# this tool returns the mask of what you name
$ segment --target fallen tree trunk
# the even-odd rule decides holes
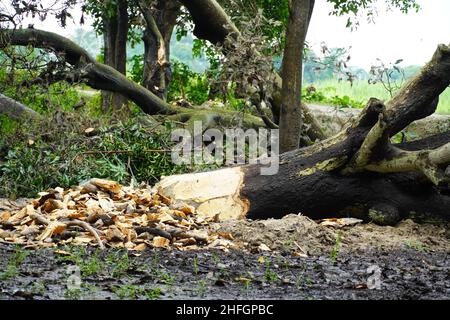
[[[39,114],[30,108],[0,93],[0,113],[7,116],[12,119],[17,120],[23,119],[27,117],[33,119],[39,118]]]
[[[356,119],[361,113],[362,109],[348,108],[341,108],[332,106],[309,104],[307,105],[317,120],[327,136],[332,136],[340,132],[352,119]],[[416,121],[408,125],[402,132],[404,133],[407,140],[414,140],[421,139],[450,130],[450,115],[438,114],[434,114],[430,116]]]
[[[390,137],[415,120],[425,117],[434,111],[437,105],[437,98],[450,83],[450,47],[440,45],[433,57],[418,76],[411,80],[386,106],[378,99],[371,99],[362,113],[343,130],[333,137],[309,147],[281,154],[279,172],[275,175],[261,175],[262,164],[242,166],[204,173],[175,176],[163,178],[158,186],[163,194],[193,204],[201,214],[218,215],[223,219],[248,217],[255,218],[281,217],[286,214],[299,212],[314,218],[328,217],[335,215],[349,215],[386,224],[392,224],[413,212],[424,215],[435,214],[450,218],[450,195],[449,191],[450,173],[450,141],[448,132],[434,137],[408,144],[394,145],[390,144]]]

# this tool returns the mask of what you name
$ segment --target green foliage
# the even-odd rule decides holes
[[[22,264],[29,253],[21,248],[20,246],[16,246],[14,252],[9,259],[5,271],[0,272],[0,280],[5,280],[10,279],[14,277],[18,274],[18,270],[19,268]]]
[[[314,103],[331,105],[336,106],[342,108],[363,108],[365,105],[363,101],[359,101],[351,99],[349,95],[340,96],[336,95],[328,96],[326,95],[325,91],[321,91],[316,89],[314,90],[310,90],[307,88],[302,91],[302,98],[304,102],[310,103]]]
[[[269,261],[267,261],[265,266],[264,275],[264,280],[270,283],[278,281],[279,278],[277,272],[275,272],[272,268],[272,263]]]
[[[133,56],[129,59],[129,63],[130,67],[128,71],[130,75],[131,79],[137,83],[142,84],[143,79],[144,63],[144,55],[142,54],[138,54]]]
[[[389,93],[385,89],[381,83],[370,84],[366,81],[354,81],[353,85],[347,82],[335,80],[331,80],[314,82],[313,85],[318,93],[330,98],[334,96],[341,96],[339,97],[347,96],[363,105],[372,97],[387,101],[390,99]],[[444,114],[450,114],[450,88],[447,88],[439,97],[439,104],[437,109],[437,113]],[[328,104],[327,99],[316,99],[312,98],[308,101],[312,103]],[[307,94],[303,91],[303,95]],[[308,97],[304,99],[309,99]]]
[[[111,179],[127,185],[133,177],[138,181],[146,181],[152,184],[159,179],[161,175],[169,175],[183,172],[186,168],[173,165],[171,161],[170,153],[148,151],[155,150],[170,149],[171,144],[169,131],[165,129],[156,130],[154,124],[141,124],[138,119],[143,116],[133,117],[125,121],[119,121],[99,119],[93,119],[82,114],[78,114],[62,112],[33,124],[11,124],[0,128],[0,195],[13,198],[22,196],[35,197],[37,192],[58,186],[65,187],[76,185],[85,180],[95,177]],[[95,136],[87,136],[83,131],[90,127],[95,128]],[[106,151],[112,151],[112,153],[102,153]]]
[[[352,28],[357,27],[359,23],[357,16],[359,12],[364,11],[366,16],[369,21],[374,19],[377,11],[373,5],[379,0],[326,0],[333,5],[333,9],[330,13],[331,15],[340,16],[349,16],[347,20],[347,27]],[[387,10],[398,9],[405,14],[412,10],[416,11],[420,10],[420,6],[416,0],[384,0],[387,6]]]
[[[338,232],[336,236],[336,239],[335,244],[333,248],[330,253],[330,259],[334,264],[341,249],[342,243],[341,245],[341,240],[342,236],[340,232]]]
[[[22,84],[29,80],[30,80],[30,73],[23,70],[16,70],[13,75],[9,73],[4,69],[0,67],[0,92],[9,97],[22,103],[38,112],[43,113],[52,112],[56,110],[72,110],[73,106],[80,100],[80,96],[75,86],[71,85],[66,82],[60,82],[52,84],[48,86],[40,84],[39,85],[23,86]],[[37,73],[31,72],[32,77],[37,76]]]
[[[208,100],[209,90],[209,84],[206,76],[191,71],[187,65],[181,62],[174,60],[172,63],[172,80],[169,87],[168,100],[173,101],[179,99],[184,99],[196,105],[200,105]]]
[[[113,288],[114,293],[121,299],[136,299],[142,296],[149,300],[155,300],[160,298],[161,292],[161,288],[147,288],[146,286],[142,287],[137,286],[132,284],[123,285],[114,287]]]

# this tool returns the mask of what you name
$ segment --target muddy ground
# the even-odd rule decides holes
[[[162,249],[153,249],[138,253],[109,249],[102,251],[92,248],[71,247],[34,250],[25,249],[0,242],[0,299],[450,299],[450,238],[449,225],[441,222],[416,223],[410,220],[403,221],[397,227],[383,227],[370,224],[365,224],[337,229],[320,225],[304,216],[290,215],[280,220],[225,222],[210,227],[232,233],[235,239],[236,249],[219,250],[182,251]]]

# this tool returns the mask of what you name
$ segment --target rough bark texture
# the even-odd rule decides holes
[[[128,4],[126,0],[119,0],[116,6],[117,6],[115,14],[111,16],[106,15],[103,19],[104,27],[103,33],[105,50],[104,55],[105,64],[115,69],[121,73],[126,74],[127,47],[128,29],[128,14],[127,10]],[[102,94],[103,100],[103,109],[106,113],[110,108],[113,110],[120,110],[123,106],[127,104],[127,99],[123,95],[110,92],[105,92]]]
[[[302,130],[301,97],[303,61],[303,52],[309,21],[310,11],[312,5],[310,0],[294,0],[289,2],[290,10],[286,36],[286,43],[284,51],[282,66],[282,77],[283,81],[282,88],[282,100],[280,116],[280,151],[284,152],[296,149],[300,146],[300,137]]]
[[[184,200],[191,200],[193,205],[210,208],[209,215],[218,214],[224,219],[246,216],[255,219],[281,216],[291,213],[302,213],[314,218],[319,218],[339,215],[354,216],[384,224],[392,224],[413,212],[417,215],[440,215],[450,220],[450,141],[448,132],[411,143],[396,145],[390,143],[389,138],[410,123],[427,115],[436,108],[436,98],[450,83],[450,46],[440,45],[432,59],[417,76],[386,105],[376,99],[371,99],[362,113],[337,135],[309,147],[281,154],[279,172],[275,176],[261,175],[261,165],[250,165],[228,169],[218,172],[170,177],[161,181],[162,192],[167,191],[177,199],[176,190]],[[210,177],[219,177],[229,185],[238,184],[235,188],[213,198],[201,199],[201,195],[211,188],[205,183]],[[187,185],[195,193],[183,198],[183,188]]]
[[[170,42],[177,18],[181,8],[181,4],[175,0],[158,0],[154,6],[150,7],[146,6],[145,1],[140,1],[140,8],[145,20],[146,24],[143,37],[145,51],[144,52],[144,62],[143,85],[162,99],[166,100],[168,91],[168,87],[171,80],[170,57]]]

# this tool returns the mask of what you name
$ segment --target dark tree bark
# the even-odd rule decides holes
[[[409,215],[413,212],[417,215],[439,215],[450,220],[450,139],[449,132],[411,143],[396,145],[391,144],[389,138],[410,123],[435,111],[437,97],[450,85],[450,46],[440,45],[432,59],[422,70],[420,74],[409,82],[386,106],[379,99],[371,99],[362,114],[337,135],[309,147],[281,154],[279,172],[275,175],[261,175],[262,164],[242,166],[204,173],[168,177],[162,179],[159,186],[165,195],[187,202],[199,209],[200,213],[213,216],[218,213],[222,219],[248,217],[255,219],[278,217],[291,213],[301,213],[314,218],[337,216],[353,216],[386,224],[392,224]]]
[[[163,100],[167,99],[168,88],[171,80],[170,55],[170,42],[177,18],[181,8],[181,4],[176,0],[159,0],[151,7],[146,4],[146,1],[140,0],[140,9],[143,15],[146,25],[143,36],[144,46],[144,62],[143,85]]]
[[[301,110],[301,94],[303,70],[303,51],[309,22],[314,4],[314,2],[307,0],[293,0],[289,2],[290,10],[286,36],[286,46],[285,44],[282,66],[282,77],[283,81],[282,88],[282,99],[279,128],[280,128],[280,151],[285,152],[299,148],[300,142],[300,137],[302,133],[303,122]]]
[[[128,30],[129,30],[128,21],[128,14],[127,10],[128,6],[127,0],[118,0],[115,14],[111,16],[105,15],[103,19],[104,29],[104,56],[105,64],[115,69],[121,73],[126,75],[127,46]],[[105,91],[102,95],[103,99],[103,111],[106,112],[111,109],[115,111],[122,109],[127,103],[127,99],[122,95]]]

